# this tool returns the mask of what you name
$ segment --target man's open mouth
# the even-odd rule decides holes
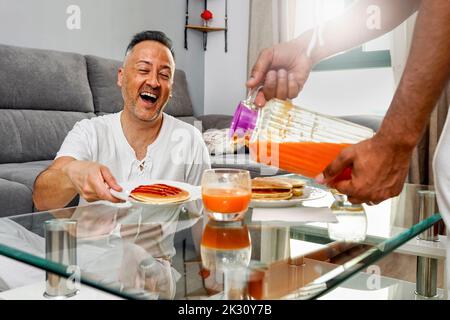
[[[154,104],[157,100],[158,99],[158,95],[148,92],[144,92],[146,91],[140,93],[140,98],[146,102]]]

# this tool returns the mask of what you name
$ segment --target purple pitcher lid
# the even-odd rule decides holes
[[[236,109],[231,123],[229,136],[231,137],[236,134],[240,137],[244,136],[249,130],[251,131],[255,128],[258,116],[258,109],[255,107],[254,102],[257,94],[262,87],[262,86],[255,90],[251,90],[246,100],[240,102]]]

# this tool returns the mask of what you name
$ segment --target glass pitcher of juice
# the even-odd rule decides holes
[[[372,137],[374,133],[372,129],[347,121],[317,113],[292,104],[290,101],[284,101],[277,99],[273,99],[267,102],[266,106],[258,111],[258,116],[250,140],[250,154],[252,159],[261,163],[312,178],[321,173],[336,157],[346,147]],[[351,178],[351,169],[347,168],[336,180],[345,180]]]

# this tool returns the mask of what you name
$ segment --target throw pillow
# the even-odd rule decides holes
[[[213,155],[229,154],[233,154],[239,152],[246,152],[246,145],[244,139],[234,139],[229,137],[229,130],[231,130],[227,128],[225,129],[209,129],[203,133],[203,138],[210,154]]]

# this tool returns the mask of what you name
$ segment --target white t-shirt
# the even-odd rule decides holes
[[[146,179],[164,179],[184,182],[194,185],[200,185],[202,172],[211,166],[208,150],[202,138],[201,132],[192,126],[164,113],[162,126],[156,140],[148,146],[145,158],[140,161],[136,158],[135,152],[129,144],[123,132],[120,120],[121,112],[83,120],[75,124],[74,128],[67,135],[56,157],[69,156],[79,160],[94,161],[102,164],[109,168],[118,183],[123,182]]]
[[[447,229],[450,229],[450,112],[449,112],[434,156],[433,163],[435,186],[438,206],[442,217],[446,225]],[[447,274],[450,275],[450,233],[447,240],[447,257],[446,262]],[[450,295],[450,277],[447,275],[447,288]]]

